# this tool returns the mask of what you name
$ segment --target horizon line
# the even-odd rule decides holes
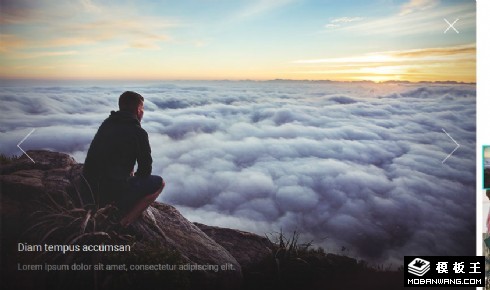
[[[200,82],[313,82],[318,82],[316,83],[325,82],[348,83],[362,83],[385,84],[389,83],[410,84],[422,84],[426,83],[439,84],[461,84],[476,85],[477,81],[471,82],[457,81],[453,80],[435,81],[423,81],[395,80],[376,81],[370,80],[351,80],[313,79],[284,79],[280,78],[272,79],[202,79],[144,79],[133,78],[101,78],[94,79],[86,78],[61,78],[57,79],[53,78],[18,78],[0,77],[0,81],[68,81],[93,81],[97,82],[110,81],[116,81],[151,82],[164,81],[171,82],[189,82],[193,81]]]

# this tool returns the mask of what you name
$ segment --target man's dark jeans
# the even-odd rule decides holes
[[[151,175],[143,177],[134,176],[129,178],[127,184],[127,190],[125,190],[121,199],[117,203],[118,207],[124,211],[130,210],[138,201],[142,199],[146,196],[153,194],[162,187],[163,181],[162,177],[154,175]]]

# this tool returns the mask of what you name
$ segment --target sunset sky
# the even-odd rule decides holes
[[[443,1],[429,0],[391,1],[385,0],[369,1],[248,0],[238,1],[214,0],[151,1],[97,1],[93,0],[53,1],[2,0],[0,10],[0,78],[69,79],[155,79],[162,80],[199,79],[203,80],[224,79],[248,79],[261,80],[281,78],[288,79],[370,80],[449,81],[476,82],[476,1]],[[449,29],[444,17],[451,23],[458,19],[454,26],[459,32]]]

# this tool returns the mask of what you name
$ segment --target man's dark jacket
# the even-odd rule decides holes
[[[127,181],[130,176],[136,162],[138,163],[138,169],[134,176],[147,176],[151,174],[152,166],[151,150],[147,133],[141,126],[139,121],[135,115],[124,111],[112,111],[110,116],[105,120],[99,128],[89,148],[85,162],[83,172],[99,202],[102,205],[119,200],[125,192],[127,188]]]

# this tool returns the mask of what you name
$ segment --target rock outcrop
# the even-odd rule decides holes
[[[266,239],[250,233],[229,229],[224,229],[198,224],[193,224],[180,214],[177,209],[170,205],[154,202],[143,216],[130,226],[128,231],[135,236],[136,243],[142,244],[146,243],[159,248],[177,252],[185,263],[201,265],[227,265],[227,271],[208,271],[198,274],[205,278],[198,283],[205,283],[199,288],[226,289],[240,288],[242,276],[241,267],[248,267],[271,253],[270,242]],[[41,150],[27,152],[35,162],[24,156],[0,167],[1,201],[0,211],[2,218],[2,246],[19,240],[26,227],[30,225],[27,217],[37,210],[37,200],[44,195],[48,194],[55,199],[61,199],[68,194],[74,195],[74,183],[79,182],[80,175],[83,165],[76,162],[73,158],[66,154]],[[5,268],[14,266],[4,263],[2,273],[3,277],[15,272]],[[2,256],[10,255],[2,252]],[[14,259],[10,259],[12,263],[16,263]],[[9,239],[4,238],[7,233]],[[5,247],[1,250],[5,252]]]
[[[255,234],[247,232],[232,229],[210,226],[198,223],[195,223],[200,229],[215,241],[229,251],[235,258],[244,270],[249,270],[265,259],[272,258],[273,245],[267,238],[259,236]]]

